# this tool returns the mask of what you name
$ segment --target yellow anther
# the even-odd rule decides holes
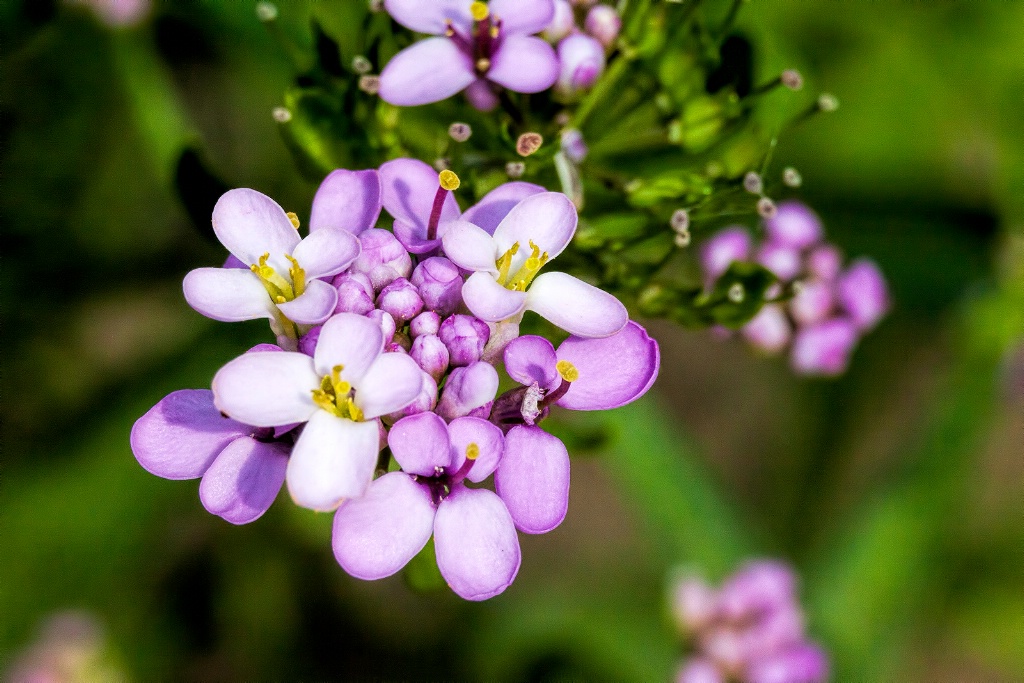
[[[460,180],[456,173],[450,170],[446,169],[439,172],[439,181],[441,188],[447,191],[453,191],[458,189],[460,185]]]
[[[285,256],[293,266],[289,270],[289,275],[292,281],[295,296],[301,295],[305,289],[305,273],[295,258],[287,254]]]
[[[353,398],[349,397],[346,400],[347,416],[354,421],[363,421],[364,417],[363,413],[359,407],[354,402]]]
[[[470,6],[470,11],[472,18],[476,21],[482,21],[488,17],[490,13],[486,3],[477,1],[472,3]]]
[[[496,262],[496,267],[499,271],[497,281],[500,284],[505,285],[507,282],[512,259],[517,253],[519,249],[519,243],[515,242]]]
[[[300,221],[296,213],[292,212],[288,212],[286,214],[294,228],[297,230],[300,226]]]
[[[466,448],[466,458],[469,460],[476,460],[479,456],[480,451],[479,446],[475,442],[471,442]]]
[[[561,377],[568,382],[572,382],[578,380],[579,376],[579,371],[571,362],[564,360],[559,360],[556,365],[556,369]]]
[[[499,34],[499,30],[498,26],[495,25],[490,28],[490,35],[492,39],[494,39],[498,38]]]
[[[481,58],[476,61],[475,66],[477,71],[482,72],[488,71],[491,65],[491,61],[486,58]]]
[[[278,295],[275,300],[277,304],[282,304],[287,302],[287,299],[282,295]]]

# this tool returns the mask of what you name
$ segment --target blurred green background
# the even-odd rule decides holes
[[[835,381],[796,379],[782,361],[757,358],[742,346],[659,323],[650,325],[664,352],[661,378],[648,399],[610,414],[558,423],[576,450],[569,516],[556,532],[522,539],[524,565],[507,593],[480,605],[464,602],[445,591],[418,593],[401,577],[369,583],[347,577],[330,555],[330,519],[281,501],[254,524],[236,528],[202,510],[195,482],[167,482],[142,471],[127,446],[131,423],[164,395],[180,387],[206,387],[216,368],[266,335],[263,323],[220,325],[193,313],[179,293],[184,273],[224,258],[209,227],[209,207],[225,187],[254,187],[305,216],[317,184],[301,177],[271,115],[295,73],[287,54],[247,2],[165,3],[135,27],[110,28],[87,9],[40,0],[1,3],[0,221],[3,226],[3,419],[0,503],[0,665],[7,667],[55,610],[88,610],[106,630],[104,657],[134,680],[426,679],[657,681],[669,679],[682,650],[665,612],[669,572],[682,564],[718,580],[750,556],[780,556],[799,567],[811,635],[832,653],[837,680],[987,681],[1024,680],[1024,122],[1024,3],[991,1],[944,3],[752,0],[743,7],[734,33],[750,43],[758,81],[795,66],[813,89],[837,94],[842,107],[782,135],[775,163],[798,167],[805,181],[801,193],[822,215],[830,237],[851,256],[872,255],[889,278],[896,307],[859,348],[847,376]],[[307,10],[297,2],[281,4],[282,20]]]

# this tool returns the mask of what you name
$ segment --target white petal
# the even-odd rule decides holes
[[[259,280],[251,271],[231,268],[199,268],[189,272],[183,280],[183,290],[185,299],[193,309],[205,316],[219,321],[232,322],[272,317],[273,305],[269,295]]]
[[[270,427],[306,421],[318,409],[312,399],[312,391],[320,386],[320,378],[314,370],[312,360],[303,354],[290,352],[254,352],[245,354],[231,361],[218,371],[212,382],[215,406],[222,412],[240,422],[253,426]]]
[[[298,297],[293,300],[277,305],[278,309],[289,319],[300,324],[319,324],[325,321],[334,313],[338,298],[338,292],[333,286],[321,280],[312,280],[307,283],[306,290]]]
[[[352,233],[339,229],[322,228],[303,239],[295,248],[292,255],[303,269],[307,280],[335,275],[343,271],[359,256],[361,249],[360,242]]]
[[[212,219],[214,231],[221,242],[232,254],[247,265],[254,265],[265,252],[270,254],[269,264],[276,269],[287,273],[288,263],[283,256],[291,253],[300,240],[297,232],[283,209],[271,198],[252,189],[240,188],[230,190],[221,197],[215,206]]]
[[[422,371],[411,357],[403,353],[389,353],[380,355],[361,378],[356,386],[354,401],[367,420],[396,411],[412,403],[419,395],[422,385]]]
[[[499,256],[497,244],[493,237],[481,228],[467,221],[461,220],[449,223],[442,237],[442,242],[445,255],[458,266],[471,271],[485,271],[497,276],[496,260]]]
[[[563,193],[543,192],[525,198],[512,209],[494,231],[494,238],[498,244],[499,251],[503,253],[515,244],[519,244],[519,250],[512,262],[511,272],[517,270],[531,254],[530,241],[551,259],[559,255],[571,240],[577,226],[578,218],[575,206]]]
[[[525,292],[508,290],[496,282],[491,274],[484,272],[477,272],[470,276],[464,284],[462,290],[463,300],[472,313],[481,319],[490,322],[495,322],[507,319],[522,312],[526,306],[527,296]]]
[[[384,340],[380,325],[369,318],[352,313],[339,313],[328,320],[322,328],[314,354],[314,364],[320,375],[329,375],[335,365],[343,365],[342,378],[355,386],[383,350]]]
[[[355,422],[318,409],[309,421],[293,448],[286,475],[288,490],[296,504],[319,511],[334,510],[345,498],[361,496],[372,479],[379,450],[379,429],[377,421]]]
[[[583,337],[605,337],[620,331],[628,321],[628,313],[623,304],[611,294],[567,274],[559,272],[542,273],[534,280],[527,293],[526,307],[569,333]]]

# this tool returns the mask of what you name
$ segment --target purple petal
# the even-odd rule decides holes
[[[303,354],[291,352],[255,352],[245,354],[229,362],[215,374],[212,383],[215,405],[220,411],[245,424],[264,427],[271,427],[306,421],[318,409],[312,399],[312,391],[320,386],[320,376],[314,371],[312,359]]]
[[[777,209],[773,217],[765,220],[765,226],[770,240],[797,250],[805,249],[821,240],[823,232],[820,220],[816,214],[804,204],[798,201],[786,201],[778,204]]]
[[[274,501],[284,482],[290,449],[287,445],[278,443],[263,443],[249,437],[244,437],[235,440],[222,451],[204,475],[199,489],[201,501],[207,510],[233,524],[246,524],[261,517]]]
[[[401,158],[384,163],[379,170],[382,186],[382,199],[384,208],[396,219],[422,230],[422,234],[425,235],[435,195],[440,186],[437,172],[426,163],[415,159]],[[453,194],[449,193],[443,205],[440,220],[445,222],[459,218],[460,211]]]
[[[585,34],[578,33],[565,38],[558,44],[558,56],[560,67],[558,82],[559,89],[567,93],[573,93],[579,90],[591,88],[603,71],[605,64],[605,55],[604,46],[596,39]]]
[[[803,326],[822,322],[832,314],[835,295],[832,283],[812,280],[804,282],[802,286],[789,303],[789,310],[797,324]]]
[[[384,340],[380,325],[372,319],[352,313],[339,313],[330,318],[323,326],[314,354],[314,364],[321,377],[329,374],[336,365],[343,365],[342,378],[353,385],[358,383],[383,350]]]
[[[623,304],[611,294],[567,274],[559,272],[542,273],[534,280],[527,293],[526,309],[534,311],[547,320],[571,334],[583,337],[606,337],[622,329],[628,321],[628,314]]]
[[[752,242],[749,232],[744,228],[736,226],[722,230],[709,239],[703,246],[701,250],[701,260],[702,266],[709,281],[714,282],[724,273],[734,261],[744,261],[749,260]]]
[[[869,259],[858,259],[840,276],[838,284],[839,297],[843,307],[848,313],[859,330],[864,331],[873,328],[887,312],[890,304],[885,279],[877,265]]]
[[[310,234],[295,247],[292,255],[304,270],[307,281],[336,275],[346,269],[360,254],[361,249],[359,240],[351,233],[341,229],[323,228]]]
[[[232,322],[272,317],[273,304],[267,291],[256,276],[249,269],[221,268],[199,268],[189,272],[183,280],[183,290],[185,299],[192,308],[206,317],[219,321]]]
[[[657,376],[660,364],[660,354],[658,345],[639,324],[631,321],[622,330],[608,337],[597,339],[569,338],[559,346],[557,353],[558,360],[570,361],[580,374],[578,380],[572,382],[568,391],[556,404],[572,410],[602,410],[616,408],[636,400],[650,388]]]
[[[291,253],[300,240],[298,233],[282,208],[271,198],[252,189],[238,188],[229,191],[221,196],[214,208],[212,219],[214,231],[221,242],[230,252],[247,265],[254,265],[265,252],[270,254],[269,265],[281,272],[287,272],[289,265],[283,256]]]
[[[426,240],[427,226],[414,225],[396,218],[393,225],[393,231],[394,235],[405,249],[410,253],[419,255],[434,252],[441,246],[441,239]],[[442,234],[440,225],[437,233]]]
[[[499,463],[504,447],[504,437],[500,428],[486,420],[474,417],[463,417],[453,420],[448,427],[448,431],[454,456],[451,463],[451,468],[456,471],[464,464],[468,449],[472,444],[476,445],[478,455],[466,478],[475,483],[481,482],[493,473]]]
[[[421,0],[385,0],[384,6],[387,12],[399,23],[415,32],[438,35],[443,35],[446,28],[446,20],[451,20],[456,27],[465,30],[471,27],[473,22],[469,9],[471,0],[432,0],[425,2]]]
[[[554,347],[548,340],[538,336],[528,335],[516,338],[505,347],[504,354],[505,369],[511,378],[522,385],[529,386],[535,382],[547,392],[560,386],[561,378],[556,368],[557,359]]]
[[[851,355],[858,338],[856,328],[849,320],[838,318],[801,329],[796,335],[791,352],[791,364],[794,370],[800,374],[834,376],[841,374],[846,370]]]
[[[516,426],[510,430],[506,436],[504,453],[495,475],[495,488],[511,514],[517,528],[526,533],[536,534],[549,532],[560,524],[567,513],[570,478],[570,464],[567,450],[560,440],[537,427],[527,426]]]
[[[824,683],[829,677],[828,658],[822,650],[813,644],[804,644],[754,662],[747,669],[747,679],[752,683]]]
[[[433,530],[435,511],[431,501],[429,489],[413,481],[410,476],[399,472],[392,472],[372,482],[363,496],[343,502],[335,515],[333,529],[333,548],[336,559],[345,571],[356,578],[373,580],[391,576],[405,566],[427,543]]]
[[[766,304],[741,330],[744,337],[753,345],[770,354],[777,353],[783,350],[792,338],[792,326],[779,304]]]
[[[382,195],[380,177],[375,169],[356,171],[339,169],[329,173],[319,187],[313,199],[309,227],[310,233],[325,229],[338,229],[357,235],[374,226],[380,214],[382,206]]]
[[[474,224],[493,235],[497,227],[513,208],[526,198],[545,191],[542,186],[520,181],[515,181],[502,184],[488,193],[478,202],[467,210],[462,216],[463,220]]]
[[[726,618],[739,620],[752,618],[757,615],[791,606],[795,600],[797,577],[789,566],[777,560],[757,560],[747,564],[725,582],[721,588],[719,609]]]
[[[448,468],[451,463],[452,447],[449,436],[449,430],[443,419],[433,413],[425,412],[401,419],[392,426],[388,436],[388,443],[396,460],[403,470],[407,473],[431,477],[436,475],[436,468]]]
[[[549,89],[557,80],[559,68],[558,60],[552,47],[540,38],[521,35],[507,35],[502,41],[491,59],[491,65],[486,74],[486,78],[513,91],[524,93],[534,93]]]
[[[422,371],[415,361],[405,353],[387,353],[379,356],[364,375],[355,384],[354,402],[360,409],[367,420],[396,411],[407,406],[419,397],[423,386]]]
[[[447,38],[439,37],[425,39],[403,50],[393,57],[381,73],[379,95],[385,102],[400,106],[416,106],[444,100],[468,87],[476,78],[471,58],[462,52],[454,42]]]
[[[471,106],[480,111],[487,112],[494,110],[500,102],[498,96],[494,93],[491,83],[485,79],[478,78],[465,89],[464,93]]]
[[[518,253],[513,257],[510,269],[512,273],[519,269],[531,254],[530,241],[551,259],[557,257],[569,243],[576,229],[578,218],[576,210],[570,200],[562,193],[544,192],[527,197],[512,208],[494,231],[494,238],[501,254],[519,243]]]
[[[438,567],[445,580],[455,593],[467,600],[484,600],[503,592],[513,581],[520,565],[521,557],[518,539],[511,517],[503,502],[491,491],[484,489],[469,489],[461,485],[454,485],[450,495],[439,505],[434,522],[435,549]]]
[[[808,270],[815,277],[824,281],[832,281],[839,275],[842,265],[842,255],[838,248],[830,244],[824,244],[815,248],[807,257]]]
[[[134,423],[130,438],[131,448],[140,465],[150,473],[168,479],[190,479],[202,476],[218,454],[233,440],[251,433],[251,428],[223,416],[214,405],[212,392],[208,390],[179,390],[167,395]]]
[[[766,268],[774,273],[780,280],[787,281],[795,279],[801,272],[803,268],[803,262],[799,251],[787,245],[775,242],[770,242],[763,244],[757,255],[757,261]]]
[[[726,683],[727,679],[714,665],[710,660],[699,658],[695,658],[686,662],[678,671],[675,678],[675,683]]]
[[[290,494],[297,505],[320,511],[334,510],[343,499],[361,496],[373,477],[380,446],[379,426],[376,420],[357,422],[334,415],[324,410],[318,410],[309,420],[294,446],[287,468],[286,478]]]
[[[463,220],[457,220],[448,224],[442,239],[445,255],[453,262],[462,268],[472,271],[484,271],[497,276],[496,260],[500,256],[495,239],[486,231],[474,224]]]
[[[302,294],[291,301],[277,304],[277,308],[289,319],[296,323],[313,325],[323,323],[334,314],[335,309],[338,299],[338,291],[332,286],[323,280],[312,280],[306,283],[306,289]]]
[[[510,34],[534,34],[543,30],[553,21],[555,8],[552,0],[490,0],[488,7],[492,15],[501,21],[501,30],[506,37]]]
[[[484,272],[478,272],[473,274],[467,279],[462,288],[462,296],[465,304],[474,315],[483,320],[493,322],[504,320],[520,313],[525,309],[527,301],[527,292],[509,290],[497,283],[491,274]]]

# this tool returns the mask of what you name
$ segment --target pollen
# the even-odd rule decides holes
[[[579,379],[579,371],[571,362],[564,360],[559,360],[556,365],[556,369],[561,377],[568,382],[573,382]]]
[[[479,446],[474,442],[472,442],[466,446],[466,458],[469,460],[475,460],[479,457],[480,451]]]
[[[289,220],[295,229],[298,230],[300,226],[300,220],[295,212],[287,212],[287,216]]]
[[[482,21],[488,18],[490,14],[489,9],[486,3],[477,1],[472,3],[470,6],[470,11],[472,18],[476,21]]]
[[[449,192],[456,190],[460,187],[461,182],[457,174],[450,170],[446,169],[439,172],[439,181],[441,188]]]

